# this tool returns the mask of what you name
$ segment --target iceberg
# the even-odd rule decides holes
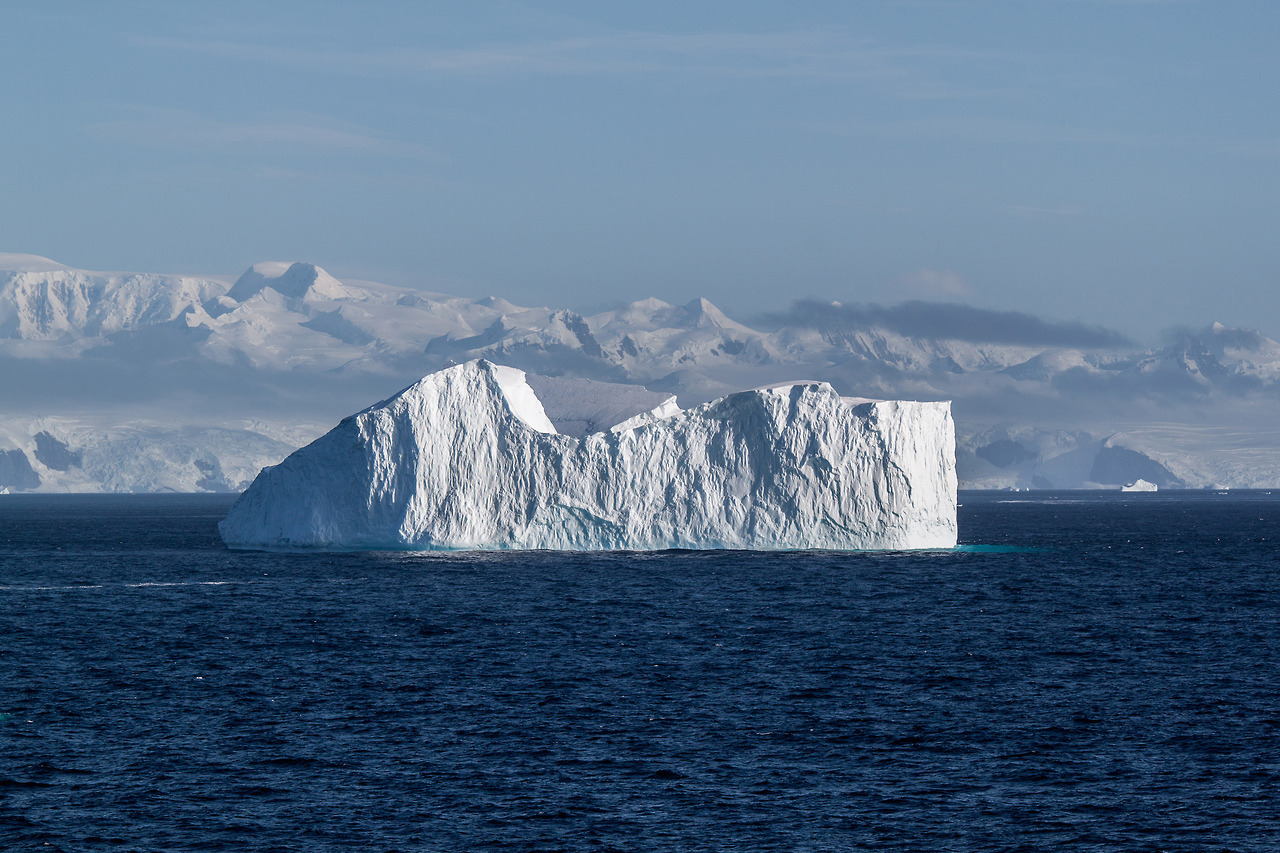
[[[263,469],[218,526],[226,545],[236,549],[554,549],[558,550],[753,549],[925,549],[954,547],[957,541],[954,425],[947,402],[876,401],[842,397],[826,382],[789,383],[736,393],[684,411],[670,398],[632,386],[538,377],[532,385],[524,372],[478,359],[431,374],[389,399],[348,417],[326,434],[274,466]],[[582,435],[563,434],[556,421],[594,429]]]

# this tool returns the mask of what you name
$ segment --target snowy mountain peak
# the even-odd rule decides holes
[[[590,318],[593,327],[612,325],[626,328],[630,330],[648,330],[660,327],[678,310],[668,303],[653,297],[632,302],[619,309],[607,311]]]
[[[655,313],[667,310],[671,310],[674,306],[667,302],[655,297],[649,297],[644,299],[633,301],[626,306],[627,310],[644,311],[651,313]]]
[[[339,299],[347,295],[342,283],[318,266],[303,262],[288,263],[278,262],[264,262],[253,265],[233,285],[227,296],[238,303],[242,303],[267,287],[288,298],[301,299],[310,296],[326,299]]]
[[[693,300],[681,308],[687,322],[692,326],[702,328],[708,327],[719,328],[740,325],[730,320],[723,312],[707,299],[700,297]]]
[[[519,313],[523,309],[507,300],[500,297],[490,295],[476,300],[475,304],[503,314]]]
[[[45,257],[31,254],[11,253],[0,253],[0,271],[44,272],[63,271],[70,269],[64,265]]]

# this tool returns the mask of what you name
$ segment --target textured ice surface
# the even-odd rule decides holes
[[[944,548],[956,545],[956,488],[953,424],[948,403],[846,402],[826,383],[798,383],[736,393],[684,412],[668,401],[604,430],[579,437],[560,434],[522,371],[474,360],[431,375],[390,399],[343,420],[336,428],[277,465],[263,470],[219,527],[228,546],[240,548],[589,549],[735,548],[754,549],[839,549]],[[612,420],[627,413],[607,404]]]

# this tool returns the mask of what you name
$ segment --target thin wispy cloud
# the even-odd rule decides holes
[[[944,114],[905,119],[872,119],[860,118],[806,123],[811,130],[852,138],[889,142],[926,141],[960,143],[980,146],[1003,145],[1069,145],[1087,147],[1106,147],[1137,150],[1159,149],[1174,150],[1180,149],[1208,151],[1229,156],[1234,155],[1267,158],[1280,155],[1280,140],[1239,140],[1215,134],[1193,133],[1144,132],[1097,127],[1089,127],[995,116]]]
[[[986,90],[960,85],[951,74],[937,72],[935,66],[1008,60],[1007,56],[935,45],[888,47],[835,30],[757,33],[717,32],[690,34],[635,32],[482,45],[452,49],[390,49],[362,51],[312,47],[303,48],[243,41],[140,37],[133,40],[142,47],[208,55],[239,61],[274,64],[327,73],[501,75],[514,74],[577,75],[680,74],[742,78],[781,78],[878,81],[905,97],[968,97],[989,94]]]
[[[955,115],[943,114],[904,119],[850,119],[811,124],[812,128],[845,136],[890,141],[926,139],[964,142],[976,144],[1035,144],[1058,143],[1124,145],[1137,147],[1149,145],[1153,140],[1176,145],[1182,138],[1074,127],[1038,121],[987,116]]]
[[[335,124],[316,117],[301,117],[236,122],[215,120],[189,112],[158,110],[142,110],[131,117],[85,125],[84,132],[99,140],[153,147],[170,147],[191,150],[242,150],[246,149],[304,151],[416,158],[431,157],[431,151],[420,144],[387,138],[367,129]]]

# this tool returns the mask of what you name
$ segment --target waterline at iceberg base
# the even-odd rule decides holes
[[[327,434],[260,473],[218,527],[228,547],[254,549],[502,549],[637,550],[688,548],[865,550],[951,548],[957,543],[954,427],[949,403],[864,400],[839,396],[826,382],[804,382],[743,391],[682,412],[675,401],[634,386],[540,377],[478,359],[434,373],[387,400],[345,419]]]

